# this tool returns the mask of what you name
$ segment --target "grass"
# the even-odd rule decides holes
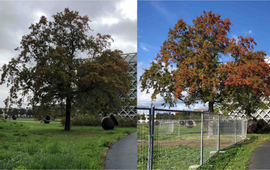
[[[197,122],[197,125],[192,128],[188,128],[185,126],[178,124],[174,124],[174,128],[171,124],[165,124],[155,125],[154,134],[154,138],[153,169],[188,169],[192,165],[200,165],[201,151],[201,124]],[[149,134],[148,124],[137,124],[138,148],[138,169],[147,169],[148,153],[148,132]],[[208,138],[208,126],[204,126],[203,133],[203,159],[204,161],[211,157],[217,150],[217,146],[218,138],[216,132]],[[232,133],[221,133],[220,140],[221,144],[220,148],[224,148],[234,143],[235,141],[235,134],[233,130],[228,128],[227,130]],[[237,141],[243,140],[240,130],[237,133]],[[172,133],[172,128],[173,130],[174,133]]]
[[[110,146],[111,145],[120,138],[136,131],[136,128],[115,128],[115,130],[106,131],[101,128],[103,127],[87,127],[83,126],[77,127],[71,127],[71,131],[62,131],[63,127],[59,124],[43,124],[37,123],[15,122],[10,122],[0,118],[0,136],[1,140],[0,147],[0,169],[76,169],[102,169],[104,164],[105,155]]]
[[[11,121],[15,122],[20,121],[30,121],[41,122],[33,119],[35,118],[18,118],[15,120],[14,121],[11,117],[10,120]],[[56,120],[51,120],[51,122],[61,122],[61,119],[54,119]],[[8,121],[9,121],[9,118],[5,119]]]
[[[215,155],[206,163],[201,167],[198,169],[248,169],[249,160],[252,155],[253,151],[262,144],[267,141],[270,140],[270,134],[250,134],[246,137],[250,138],[250,139],[236,145],[234,145],[226,149],[225,148],[225,153],[220,153]]]

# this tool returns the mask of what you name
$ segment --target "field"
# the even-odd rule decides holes
[[[8,120],[15,122],[19,121],[17,122],[22,121],[30,121],[41,122],[33,119],[35,118],[18,118],[15,120],[14,121],[11,117],[10,119],[8,118],[5,120],[10,121]],[[56,120],[51,120],[51,122],[59,122],[62,120],[60,119],[54,119]]]
[[[153,162],[153,169],[188,169],[192,165],[200,165],[201,153],[201,123],[196,122],[196,125],[191,128],[187,128],[185,125],[181,125],[178,123],[171,123],[155,125],[154,132]],[[147,167],[148,155],[148,138],[149,128],[148,124],[138,124],[137,127],[138,139],[137,143],[138,153],[138,169],[144,169]],[[208,126],[204,125],[203,134],[203,161],[205,161],[215,154],[217,150],[218,141],[218,137],[216,131],[209,137],[208,130]],[[231,145],[235,142],[235,133],[231,129],[227,129],[226,133],[221,134],[220,139],[220,149],[227,147]],[[243,139],[241,131],[238,131],[236,140],[239,141]],[[232,132],[227,133],[230,130]]]
[[[71,131],[63,131],[63,126],[57,123],[46,124],[42,123],[10,122],[0,118],[0,137],[1,141],[0,146],[0,169],[12,169],[16,168],[21,169],[102,169],[104,164],[105,155],[110,145],[122,137],[127,135],[136,131],[136,128],[115,128],[115,130],[107,131],[103,130],[102,127],[87,127],[83,126],[79,127],[71,127]]]

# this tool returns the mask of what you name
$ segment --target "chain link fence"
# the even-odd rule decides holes
[[[137,112],[140,116],[137,126],[137,131],[138,139],[137,143],[138,147],[138,160],[137,169],[182,169],[197,168],[221,150],[226,148],[236,143],[246,139],[247,127],[247,122],[246,118],[234,116],[209,113],[210,112],[189,111],[177,110],[157,109],[153,107],[151,108],[137,108]]]

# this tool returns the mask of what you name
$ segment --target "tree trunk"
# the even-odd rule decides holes
[[[65,129],[63,130],[67,131],[70,131],[70,122],[71,108],[71,97],[67,97],[66,100],[66,114]]]
[[[214,102],[210,101],[209,102],[209,111],[210,113],[208,117],[209,118],[208,121],[208,138],[212,136],[213,134],[213,118],[212,113],[214,113]]]

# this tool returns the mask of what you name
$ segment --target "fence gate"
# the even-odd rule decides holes
[[[214,155],[220,151],[236,143],[246,139],[247,127],[247,122],[246,118],[234,116],[195,111],[159,109],[153,107],[149,108],[136,108],[137,112],[140,117],[137,124],[137,147],[138,152],[137,169],[146,169],[150,170],[155,169],[182,169],[197,168],[207,161]]]

